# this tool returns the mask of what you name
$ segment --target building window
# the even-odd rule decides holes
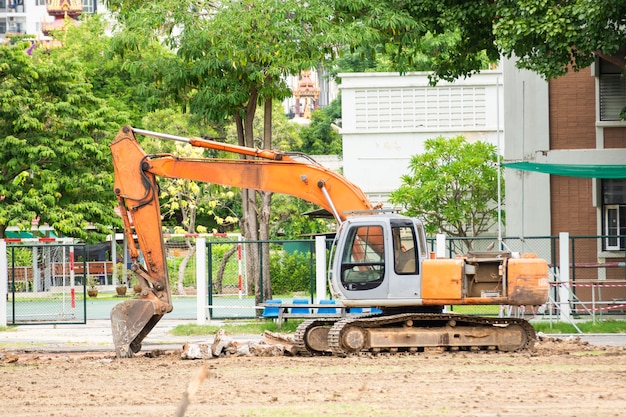
[[[599,66],[600,74],[599,84],[600,88],[600,120],[605,121],[609,121],[620,120],[620,113],[626,105],[626,79],[623,74],[623,70],[619,67],[600,58]]]
[[[36,6],[45,6],[46,4],[46,0],[36,0]]]
[[[7,29],[6,21],[0,21],[0,34],[4,34],[6,33]]]
[[[6,0],[0,0],[0,9],[6,9],[7,3],[6,5]],[[5,10],[0,10],[1,11],[7,11]]]
[[[624,250],[626,246],[626,179],[607,179],[602,180],[603,208],[603,216],[604,220],[603,225],[604,245],[604,250]]]
[[[92,14],[96,12],[96,4],[95,6],[96,0],[83,0],[83,12]]]

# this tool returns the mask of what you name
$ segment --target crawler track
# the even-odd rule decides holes
[[[332,326],[340,319],[309,319],[300,324],[296,330],[294,338],[295,346],[298,354],[305,356],[313,356],[331,355],[332,353],[328,344],[328,334]]]
[[[490,318],[451,314],[406,313],[402,314],[363,317],[332,320],[307,320],[300,325],[295,336],[295,342],[300,354],[347,356],[357,354],[400,354],[420,352],[429,349],[452,350],[485,350],[518,351],[532,348],[536,337],[533,327],[526,320],[513,318]]]

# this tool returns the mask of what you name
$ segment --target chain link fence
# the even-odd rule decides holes
[[[259,311],[254,294],[254,279],[246,275],[245,256],[246,251],[256,251],[262,265],[269,262],[271,284],[274,298],[311,298],[315,291],[314,240],[249,242],[233,236],[207,238],[209,289],[208,294],[209,317],[214,319],[256,317]],[[626,261],[624,252],[603,251],[603,242],[610,237],[604,236],[569,237],[571,296],[574,314],[603,315],[623,314],[626,309]],[[515,314],[548,315],[558,314],[559,302],[558,286],[559,264],[559,236],[554,236],[540,237],[504,237],[500,242],[494,237],[462,238],[446,238],[446,256],[453,257],[467,253],[501,249],[521,253],[535,253],[539,257],[548,261],[550,271],[551,292],[546,305],[538,309],[512,308],[508,306],[448,306],[450,310],[465,314],[494,316]],[[180,268],[189,252],[188,245],[179,238],[167,241],[170,276],[174,288],[174,277],[180,276]],[[184,277],[184,290],[186,294],[194,293],[195,285],[195,260],[192,256],[187,262]],[[270,245],[270,259],[264,259],[259,243]],[[435,239],[428,239],[429,249],[435,251]],[[262,269],[257,283],[262,286],[264,281]]]
[[[263,283],[270,279],[273,298],[308,297],[315,292],[314,240],[298,240],[240,241],[207,242],[208,276],[209,287],[208,291],[209,317],[213,319],[238,318],[252,318],[260,315],[260,309],[256,304],[256,284],[260,294],[264,294]],[[248,277],[245,263],[247,253],[256,254],[260,260],[260,269],[258,278]],[[269,259],[263,256],[262,245],[269,246]],[[264,277],[264,271],[269,264],[269,277]]]
[[[610,316],[626,312],[626,257],[625,252],[621,251],[606,250],[607,244],[615,239],[624,239],[624,236],[572,236],[570,240],[571,278],[568,290],[571,294],[572,302],[572,313],[580,315],[589,315],[593,317],[606,315]]]
[[[266,279],[271,280],[272,298],[311,298],[315,291],[315,265],[314,240],[247,242],[238,235],[214,235],[207,237],[208,316],[215,319],[257,317],[261,311],[255,298],[255,282],[262,286]],[[8,304],[7,321],[11,324],[36,323],[66,323],[86,322],[87,281],[95,279],[101,290],[113,292],[120,279],[115,277],[115,263],[111,260],[99,261],[87,260],[85,245],[49,243],[9,243],[7,247],[8,269]],[[607,242],[624,238],[617,236],[569,236],[570,278],[568,288],[572,314],[591,317],[622,315],[626,313],[626,254],[622,251],[606,250]],[[559,279],[559,236],[522,238],[506,237],[499,241],[493,237],[465,239],[457,238],[446,238],[446,256],[453,257],[472,251],[485,251],[499,248],[520,253],[533,252],[549,262],[551,290],[548,302],[538,310],[522,310],[521,314],[558,315],[560,306]],[[165,243],[171,288],[175,296],[196,296],[196,244],[194,236],[178,235],[165,235]],[[448,306],[453,311],[467,314],[484,315],[516,314],[507,306]],[[256,279],[247,275],[245,264],[247,251],[256,253],[262,266],[269,264],[269,277],[263,277],[263,266]],[[259,244],[269,245],[269,258],[265,259]],[[429,250],[434,252],[436,247],[435,239],[428,239]],[[117,263],[123,258],[123,249],[117,251]]]
[[[7,245],[8,292],[7,297],[7,324],[14,324],[73,324],[86,322],[86,263],[75,263],[74,252],[83,249],[85,245],[65,244],[33,244],[27,243]]]

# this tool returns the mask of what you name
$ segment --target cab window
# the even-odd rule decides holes
[[[394,262],[394,269],[397,274],[417,274],[417,268],[418,264],[417,260],[415,238],[413,228],[409,226],[400,226],[396,227],[392,227]]]
[[[385,271],[384,258],[384,249],[383,230],[381,226],[361,226],[350,229],[342,255],[341,280],[344,287],[349,290],[366,290],[374,288],[378,286],[382,283]]]

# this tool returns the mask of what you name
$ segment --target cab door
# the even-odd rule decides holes
[[[421,298],[421,279],[420,246],[421,242],[417,231],[415,225],[411,219],[393,219],[390,223],[390,251],[388,251],[388,295],[390,299],[400,298],[405,299]]]

